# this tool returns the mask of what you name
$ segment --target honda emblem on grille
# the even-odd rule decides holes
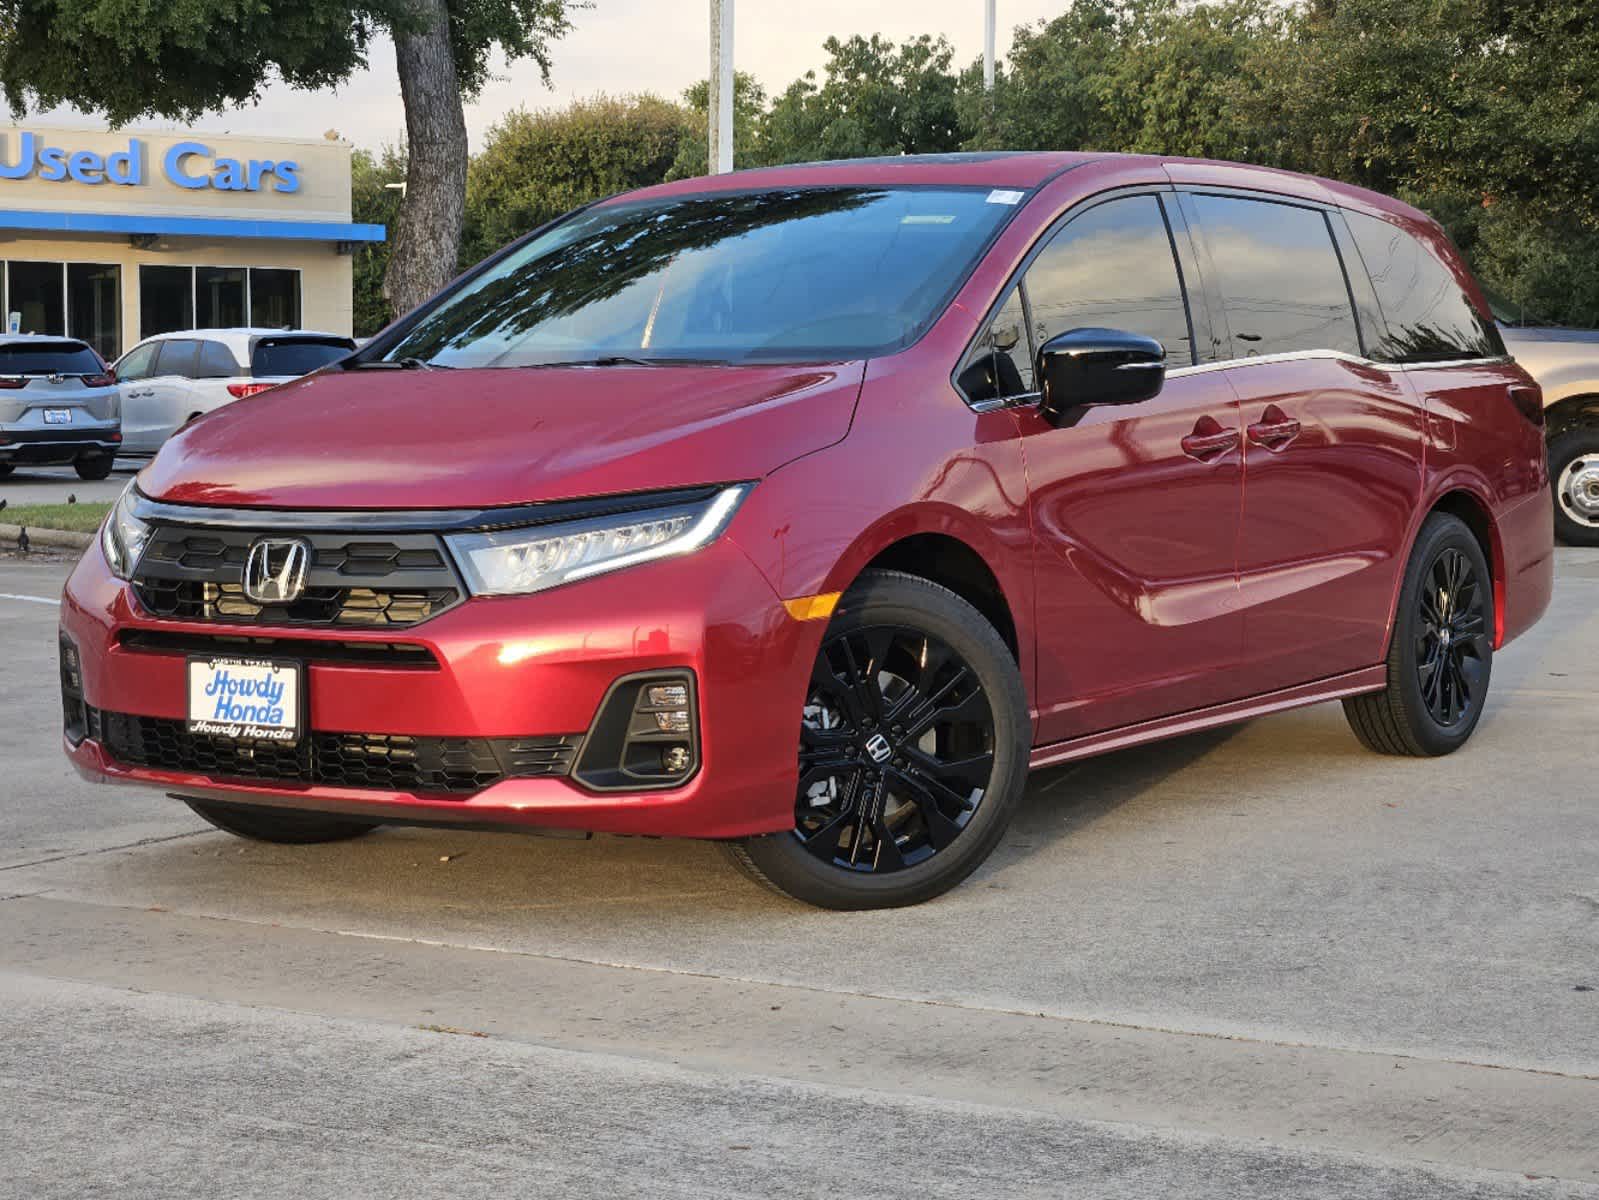
[[[247,599],[260,604],[288,604],[298,599],[304,591],[305,581],[311,558],[311,546],[302,539],[278,539],[262,538],[250,546],[243,574],[243,589]]]

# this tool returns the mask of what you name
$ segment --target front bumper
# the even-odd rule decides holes
[[[694,555],[652,563],[527,597],[475,598],[415,626],[395,631],[240,626],[155,619],[139,610],[127,585],[110,574],[97,545],[87,552],[66,585],[60,624],[80,654],[84,701],[99,712],[180,721],[186,716],[185,650],[162,650],[159,638],[175,644],[184,636],[291,637],[307,661],[308,729],[318,734],[460,739],[536,739],[589,734],[613,683],[640,672],[687,671],[697,691],[698,767],[686,783],[657,790],[597,790],[570,778],[502,778],[475,792],[443,794],[232,776],[138,765],[118,759],[104,737],[65,738],[67,755],[86,779],[146,785],[185,796],[360,816],[388,822],[726,838],[778,831],[792,826],[798,720],[822,623],[793,621],[768,582],[734,543],[726,537]],[[317,657],[316,647],[375,647],[398,643],[424,649],[437,663],[427,667]]]
[[[71,463],[83,457],[95,457],[119,452],[121,440],[120,421],[88,422],[81,420],[72,425],[49,428],[0,429],[0,463],[22,465],[55,465]]]

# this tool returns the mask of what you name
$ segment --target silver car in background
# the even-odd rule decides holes
[[[1565,544],[1599,547],[1599,331],[1549,326],[1495,297],[1494,307],[1507,350],[1538,382],[1543,392],[1556,534]]]
[[[39,334],[0,334],[0,479],[11,475],[17,465],[73,465],[82,479],[104,479],[110,474],[121,438],[118,386],[104,362],[89,345],[77,339]]]
[[[152,456],[171,435],[192,420],[229,403],[314,371],[340,358],[356,347],[353,338],[312,331],[254,328],[179,330],[142,340],[119,359],[114,366],[121,390],[123,444],[121,454],[142,457]]]

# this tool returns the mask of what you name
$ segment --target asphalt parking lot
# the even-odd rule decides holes
[[[124,459],[118,461],[111,475],[103,481],[86,481],[79,478],[72,467],[18,467],[11,476],[0,480],[0,499],[5,499],[9,505],[64,503],[68,495],[74,495],[79,502],[115,500],[143,463]],[[5,515],[0,511],[0,523],[5,521]]]
[[[611,838],[577,841],[403,829],[327,847],[272,847],[231,840],[157,793],[85,785],[60,756],[53,606],[69,564],[0,557],[0,829],[0,1090],[1,1196],[497,1196],[529,1192],[561,1196],[1599,1196],[1599,811],[1592,784],[1599,630],[1599,551],[1560,550],[1555,603],[1541,626],[1498,658],[1490,706],[1473,744],[1444,761],[1385,760],[1359,748],[1334,704],[1039,773],[1007,842],[970,882],[933,904],[890,913],[820,914],[754,889],[704,844]]]

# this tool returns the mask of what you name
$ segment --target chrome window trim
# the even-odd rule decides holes
[[[1389,363],[1330,349],[1317,349],[1231,359],[1169,369],[1166,373],[1167,378],[1182,377],[1215,371],[1296,361],[1326,359],[1336,360],[1373,369],[1391,372],[1407,372],[1472,366],[1503,365],[1514,361],[1510,356],[1477,357],[1412,363]]]

